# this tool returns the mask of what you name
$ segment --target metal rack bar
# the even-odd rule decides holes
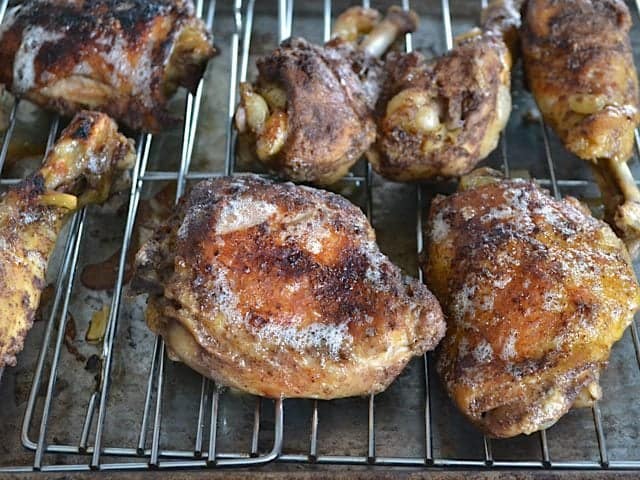
[[[203,435],[205,424],[204,415],[205,417],[205,410],[211,390],[211,382],[207,379],[203,377],[203,382],[202,380],[197,425],[197,431],[194,449],[194,454],[196,457],[200,457],[202,453]]]
[[[549,171],[553,196],[557,199],[561,199],[561,192],[556,178],[555,167],[552,155],[547,127],[542,117],[540,123],[543,139],[545,154]],[[605,468],[609,465],[608,453],[601,418],[601,414],[597,400],[592,407],[595,431],[598,444],[601,466]],[[543,460],[549,463],[547,458]],[[543,454],[544,456],[544,447]]]
[[[65,333],[65,329],[69,315],[67,315],[73,282],[76,270],[70,272],[70,278],[65,293],[62,310],[60,315],[57,338],[52,363],[51,370],[44,403],[42,418],[39,431],[36,451],[34,459],[34,470],[41,470],[43,457],[45,451],[47,427],[51,408],[53,393],[57,378],[57,370]],[[72,263],[76,265],[80,249],[80,242],[75,243],[72,253]],[[83,230],[86,217],[86,210],[82,209],[79,219],[79,233]]]
[[[118,265],[117,276],[104,338],[102,352],[102,362],[101,383],[99,388],[100,398],[98,405],[98,413],[95,437],[95,444],[91,464],[92,468],[97,468],[100,462],[101,447],[107,404],[107,400],[113,354],[113,348],[120,308],[127,257],[131,242],[141,193],[142,183],[139,179],[140,175],[145,171],[149,156],[149,151],[152,138],[151,135],[139,135],[136,162],[133,169],[127,217]],[[91,407],[87,413],[86,423],[90,423],[88,417],[94,415]]]

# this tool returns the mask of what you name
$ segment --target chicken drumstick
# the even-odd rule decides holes
[[[634,131],[640,120],[637,76],[628,35],[631,24],[630,12],[622,0],[569,0],[560,2],[551,0],[531,0],[525,3],[521,41],[527,80],[543,117],[560,138],[568,150],[592,164],[604,198],[607,220],[617,230],[633,255],[640,245],[640,195],[626,163],[633,153]]]
[[[416,30],[417,18],[413,12],[391,7],[383,20],[379,22],[379,14],[375,10],[353,7],[344,12],[336,22],[334,38],[321,47],[311,44],[302,38],[292,38],[285,41],[271,54],[257,62],[259,77],[254,85],[246,83],[241,85],[241,101],[235,117],[236,126],[241,135],[240,141],[249,142],[258,159],[270,169],[291,180],[325,185],[333,183],[343,177],[375,140],[376,132],[373,111],[382,83],[382,65],[379,59],[399,35]],[[356,43],[361,35],[366,35],[361,42]]]
[[[17,354],[23,349],[24,339],[32,325],[45,282],[46,269],[58,235],[70,215],[84,205],[106,201],[118,172],[131,166],[135,158],[133,142],[118,133],[116,124],[107,115],[82,111],[67,127],[47,157],[41,169],[0,197],[0,370],[6,365],[15,365]]]

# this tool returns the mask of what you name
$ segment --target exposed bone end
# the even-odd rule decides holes
[[[414,32],[418,27],[419,20],[417,14],[411,10],[404,10],[396,5],[389,8],[385,17],[371,32],[363,41],[360,46],[363,51],[372,56],[378,57],[382,56],[398,37],[407,33]]]
[[[379,23],[381,15],[377,10],[358,6],[347,9],[338,17],[333,27],[333,33],[332,38],[340,38],[348,42],[355,42],[363,35],[370,33],[373,28]]]
[[[400,34],[404,34],[417,31],[419,23],[419,17],[413,10],[405,10],[398,6],[390,6],[384,19],[394,24],[397,28]]]
[[[633,201],[623,203],[618,207],[614,217],[614,221],[616,229],[626,245],[632,258],[636,258],[640,252],[640,203]]]
[[[484,31],[493,33],[502,36],[514,58],[518,49],[519,37],[519,30],[521,23],[521,11],[523,0],[491,0],[486,8],[482,10],[481,26]]]
[[[605,220],[614,228],[616,232],[625,243],[632,258],[636,258],[640,250],[640,192],[626,163],[608,159],[600,159],[597,164],[593,165],[595,176],[601,191],[605,207]]]

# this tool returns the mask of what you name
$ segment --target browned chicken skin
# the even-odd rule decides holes
[[[17,354],[23,349],[24,339],[32,325],[45,281],[46,268],[60,231],[71,214],[86,204],[106,201],[118,172],[131,166],[135,156],[132,142],[118,133],[116,124],[104,114],[82,112],[75,117],[56,143],[40,170],[4,194],[0,199],[0,369],[7,365],[15,365]]]
[[[240,140],[249,143],[259,160],[269,168],[287,179],[324,185],[331,184],[343,177],[375,140],[376,130],[373,112],[382,81],[382,64],[378,59],[399,35],[415,30],[417,23],[416,15],[393,6],[380,23],[377,11],[354,6],[338,18],[335,29],[336,36],[322,47],[310,44],[305,39],[295,38],[284,41],[273,53],[257,61],[259,76],[254,85],[241,84],[241,102],[236,115],[236,125],[241,135]],[[369,34],[358,45],[357,40],[363,34]]]
[[[104,111],[131,128],[156,132],[175,122],[167,110],[167,102],[179,86],[194,91],[214,50],[202,21],[195,17],[191,0],[135,0],[124,2],[113,0],[84,1],[80,0],[27,0],[9,10],[0,32],[0,81],[17,96],[26,98],[37,104],[65,115],[70,115],[84,108]]]
[[[497,146],[499,135],[507,123],[511,108],[510,83],[512,55],[505,41],[515,49],[514,25],[519,23],[519,13],[510,2],[494,1],[486,12],[482,31],[475,30],[460,38],[453,50],[443,57],[430,61],[420,54],[415,52],[390,59],[385,66],[389,73],[378,106],[378,140],[368,156],[375,170],[387,178],[398,181],[424,180],[436,177],[454,177],[468,172]]]
[[[628,34],[632,20],[625,4],[622,0],[531,0],[525,4],[522,34],[522,47],[527,80],[544,118],[558,135],[568,150],[585,160],[591,161],[604,197],[608,220],[623,238],[632,252],[636,250],[640,241],[640,194],[625,162],[633,155],[634,131],[640,119],[638,111],[638,81]]]
[[[572,197],[557,201],[530,181],[502,179],[497,172],[479,170],[462,179],[460,191],[454,195],[436,198],[432,205],[426,230],[427,245],[423,265],[426,281],[442,304],[448,320],[447,333],[439,352],[438,369],[448,392],[461,411],[478,427],[492,437],[508,437],[549,427],[572,407],[590,405],[602,395],[598,383],[600,372],[606,366],[612,345],[619,340],[640,305],[640,293],[626,248],[606,224],[592,217],[584,206]]]
[[[433,348],[445,333],[441,308],[431,293],[415,279],[407,277],[378,250],[373,230],[360,210],[339,195],[291,184],[277,184],[251,176],[204,181],[196,186],[179,205],[176,213],[137,254],[134,287],[149,294],[146,318],[151,329],[164,337],[170,355],[219,383],[259,395],[271,397],[305,397],[327,399],[375,393],[385,390],[411,358]]]

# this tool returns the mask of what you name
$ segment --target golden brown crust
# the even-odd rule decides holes
[[[137,0],[122,2],[111,0],[87,1],[29,0],[9,10],[4,24],[0,31],[0,79],[13,93],[64,115],[70,115],[84,108],[100,109],[133,128],[156,132],[174,121],[166,109],[166,103],[179,85],[194,91],[207,63],[215,52],[201,20],[195,18],[191,1],[175,0]]]
[[[632,22],[627,7],[622,0],[529,0],[525,6],[522,33],[522,48],[528,83],[545,119],[554,129],[568,149],[583,159],[596,161],[599,157],[625,161],[632,156],[635,127],[640,119],[638,112],[638,82],[628,34]]]
[[[45,281],[47,263],[56,243],[57,236],[69,215],[77,208],[85,204],[104,201],[108,195],[115,172],[130,165],[134,155],[133,144],[118,132],[115,122],[103,114],[81,112],[63,132],[40,170],[16,186],[9,189],[0,199],[0,367],[16,364],[16,355],[23,349],[24,339],[31,327]]]
[[[437,177],[452,177],[467,173],[493,150],[506,123],[511,107],[509,90],[511,61],[510,53],[501,37],[493,33],[483,33],[464,40],[445,56],[428,63],[420,53],[404,55],[389,60],[386,67],[389,73],[378,106],[378,138],[369,158],[375,170],[387,178],[398,181],[422,180]],[[427,128],[415,119],[428,108],[434,117]]]
[[[591,402],[599,397],[598,377],[601,369],[606,365],[612,345],[620,338],[640,305],[640,291],[625,247],[606,224],[593,218],[576,199],[555,200],[531,182],[480,178],[472,181],[471,188],[448,197],[440,197],[433,202],[426,231],[427,245],[423,267],[427,283],[441,302],[448,318],[448,331],[439,353],[438,368],[449,394],[463,413],[484,432],[495,437],[508,437],[549,427],[570,409],[580,394]]]
[[[367,394],[384,390],[412,357],[434,347],[445,331],[440,307],[427,289],[414,279],[405,276],[377,249],[374,233],[361,211],[338,195],[291,184],[276,184],[252,176],[237,178],[224,178],[198,184],[180,205],[175,216],[137,253],[135,287],[151,293],[146,317],[150,328],[164,337],[171,354],[215,381],[255,394],[267,396],[330,398]]]

